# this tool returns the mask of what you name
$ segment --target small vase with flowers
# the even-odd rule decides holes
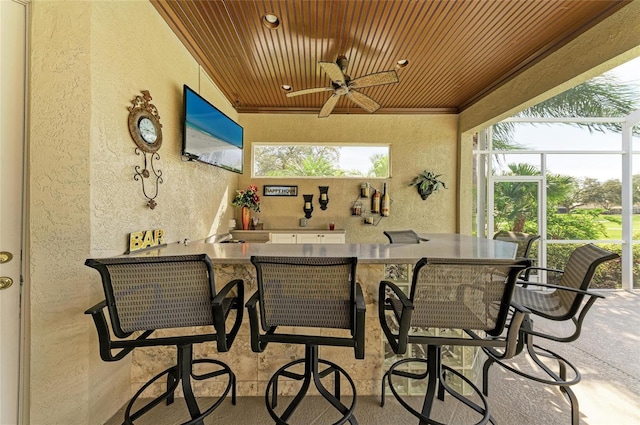
[[[243,230],[249,230],[251,222],[251,211],[260,212],[260,197],[258,194],[258,189],[256,185],[249,185],[246,190],[236,190],[236,194],[232,202],[232,206],[242,207],[241,218],[242,226]]]

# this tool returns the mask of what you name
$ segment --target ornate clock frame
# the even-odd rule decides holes
[[[148,201],[147,205],[150,209],[154,209],[158,203],[155,200],[158,194],[159,184],[163,183],[162,175],[162,171],[155,168],[154,161],[161,159],[157,152],[160,148],[162,144],[162,125],[160,122],[160,117],[156,106],[150,103],[152,98],[148,90],[141,90],[142,96],[136,95],[132,101],[132,106],[128,107],[129,112],[128,121],[128,125],[129,131],[133,140],[136,145],[135,151],[136,155],[144,155],[144,167],[135,166],[135,171],[134,180],[141,181],[143,194]],[[148,195],[145,185],[145,180],[149,182],[155,189],[153,196]],[[152,124],[151,130],[146,126],[149,120]],[[146,128],[140,128],[143,123]]]

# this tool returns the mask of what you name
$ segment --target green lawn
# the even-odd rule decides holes
[[[614,239],[618,240],[622,239],[621,219],[621,215],[601,215],[599,217],[605,225],[607,229],[607,239]],[[633,214],[633,225],[634,233],[640,233],[640,214]]]

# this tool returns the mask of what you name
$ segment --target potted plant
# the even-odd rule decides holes
[[[422,199],[425,200],[434,192],[438,191],[441,187],[446,189],[446,186],[444,182],[438,179],[442,175],[440,174],[436,175],[429,171],[425,170],[416,177],[413,180],[408,186],[415,186]]]

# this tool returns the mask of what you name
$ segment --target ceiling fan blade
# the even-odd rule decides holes
[[[325,103],[322,108],[318,116],[320,118],[328,117],[333,110],[335,106],[339,99],[340,95],[334,93]]]
[[[338,65],[334,62],[324,62],[320,61],[318,63],[329,77],[331,81],[338,84],[346,82],[346,79],[342,71]]]
[[[310,94],[313,93],[329,91],[333,91],[335,89],[332,87],[324,87],[320,88],[313,88],[305,89],[297,91],[286,93],[286,97],[292,97],[300,95]]]
[[[372,113],[379,109],[381,106],[376,102],[368,96],[365,95],[357,91],[353,90],[354,91],[349,91],[346,95],[349,99],[368,112]]]
[[[366,75],[361,77],[356,78],[352,80],[348,84],[350,88],[362,88],[386,84],[399,83],[399,78],[395,70],[390,70]]]

